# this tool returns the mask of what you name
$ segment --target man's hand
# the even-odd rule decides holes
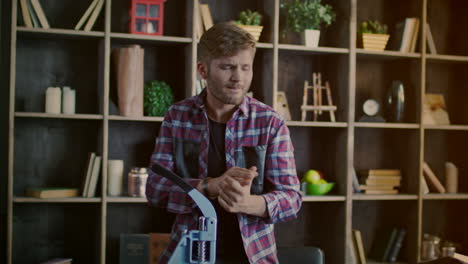
[[[249,185],[249,191],[253,179],[258,175],[256,167],[251,167],[253,168],[248,169],[237,167],[233,167],[229,169],[223,174],[219,177],[209,179],[207,188],[208,192],[207,195],[210,197],[216,197],[220,194],[220,190],[223,188],[222,186],[227,179],[233,179],[238,182],[242,186]]]
[[[258,175],[256,167],[249,168],[250,174],[242,179],[239,179],[242,177],[228,177],[222,181],[219,191],[218,202],[226,211],[233,213],[244,213],[257,216],[265,217],[267,214],[265,201],[263,197],[256,195],[251,195],[250,191],[253,179]]]

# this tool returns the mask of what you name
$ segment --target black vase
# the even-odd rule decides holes
[[[405,89],[403,84],[401,81],[395,80],[392,84],[387,93],[385,101],[385,111],[386,119],[391,122],[403,122],[405,110]]]

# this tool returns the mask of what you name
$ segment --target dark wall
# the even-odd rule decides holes
[[[0,263],[6,263],[6,247],[7,217],[7,195],[8,161],[8,128],[9,104],[8,100],[9,96],[9,63],[10,59],[9,55],[10,29],[10,19],[11,1],[1,1],[0,4]]]

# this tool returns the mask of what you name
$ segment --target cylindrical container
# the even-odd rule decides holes
[[[454,164],[450,162],[446,162],[445,165],[445,182],[446,192],[449,193],[457,193],[458,189],[458,169]]]
[[[62,112],[65,114],[75,114],[75,102],[76,94],[75,90],[74,90],[67,86],[64,86],[63,88],[62,103]]]
[[[134,197],[145,197],[146,182],[148,177],[148,173],[146,168],[142,167],[143,168],[135,167],[129,172],[128,177],[128,195]]]
[[[122,193],[123,176],[124,170],[124,161],[122,160],[108,160],[108,170],[107,189],[108,195],[113,196],[120,196]]]
[[[443,248],[442,246],[441,257],[453,257],[455,254],[455,249],[456,251],[455,247],[451,246],[444,246]]]
[[[428,234],[424,234],[424,238],[422,242],[421,253],[421,260],[432,260],[437,259],[440,255],[440,238],[436,236],[432,236]]]
[[[58,87],[48,87],[46,91],[46,95],[45,112],[47,113],[56,114],[60,114],[61,112],[61,89]]]

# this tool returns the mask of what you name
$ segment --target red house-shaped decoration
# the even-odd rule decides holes
[[[130,17],[130,32],[136,34],[159,35],[163,34],[164,8],[164,4],[165,0],[131,0]]]

